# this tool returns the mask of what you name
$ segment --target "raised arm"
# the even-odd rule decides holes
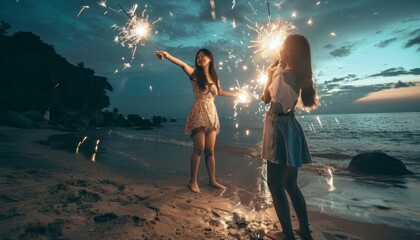
[[[269,91],[268,88],[271,85],[274,71],[278,68],[279,61],[276,61],[267,68],[267,81],[264,88],[263,95],[261,96],[261,100],[265,103],[267,104],[271,102],[271,96]]]
[[[220,84],[220,80],[219,79],[218,86],[218,94],[219,96],[232,97],[237,97],[238,95],[238,93],[228,92],[230,91],[224,91],[221,86]]]
[[[179,59],[173,56],[167,52],[166,51],[162,51],[158,50],[160,51],[155,51],[155,55],[158,56],[159,59],[162,60],[166,58],[167,59],[173,63],[181,67],[186,74],[190,77],[191,77],[194,71],[194,68],[186,64],[186,63]]]

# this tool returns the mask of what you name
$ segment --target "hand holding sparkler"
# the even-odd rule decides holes
[[[273,74],[280,66],[280,60],[277,60],[271,64],[267,69],[267,81],[264,90],[262,97],[261,95],[261,100],[265,103],[267,104],[271,102],[271,98],[270,94],[268,90],[268,86],[271,84],[272,80]]]
[[[166,58],[169,53],[165,51],[156,51],[154,52],[155,54],[159,59],[160,60],[164,60],[162,59]]]
[[[267,69],[267,74],[268,76],[272,76],[272,75],[274,72],[275,71],[280,67],[279,64],[280,60],[277,60],[271,64]]]

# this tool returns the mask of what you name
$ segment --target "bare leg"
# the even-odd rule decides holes
[[[293,240],[295,239],[293,231],[292,226],[290,215],[290,211],[285,189],[284,184],[284,177],[285,167],[281,165],[275,164],[268,162],[267,165],[267,175],[268,185],[273,199],[273,203],[278,217],[282,227],[283,233],[287,238],[289,240]]]
[[[197,178],[198,169],[201,157],[204,149],[205,139],[205,133],[204,131],[200,131],[193,136],[193,146],[194,144],[193,152],[191,158],[191,175],[189,187],[190,187],[191,191],[198,193],[200,193],[201,192],[198,185]]]
[[[226,187],[216,181],[216,166],[215,161],[214,150],[216,138],[216,131],[212,131],[212,132],[206,134],[205,141],[205,157],[209,178],[209,185],[213,187],[221,189],[225,189]]]
[[[312,238],[309,227],[309,223],[308,219],[306,202],[302,193],[297,184],[298,168],[294,167],[285,167],[285,180],[284,185],[289,196],[291,200],[296,213],[297,217],[299,221],[299,230],[297,230],[299,235],[306,240],[312,240]]]

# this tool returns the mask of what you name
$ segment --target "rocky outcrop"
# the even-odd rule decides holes
[[[22,128],[33,128],[34,123],[33,122],[31,119],[20,113],[19,113],[12,111],[6,111],[2,116],[0,122],[1,120],[1,123],[7,126],[17,127]]]
[[[405,166],[402,161],[401,161],[382,152],[366,152],[357,155],[353,157],[348,167],[348,170],[353,173],[361,174],[374,175],[400,175],[413,174],[413,172],[409,171]]]

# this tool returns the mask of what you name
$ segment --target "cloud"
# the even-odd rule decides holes
[[[406,48],[407,48],[411,47],[415,45],[419,45],[419,48],[418,46],[417,51],[420,51],[420,35],[416,36],[416,37],[409,40],[404,46]]]
[[[374,46],[377,46],[375,47],[383,48],[387,46],[393,42],[397,40],[396,36],[395,38],[393,38],[382,41]]]
[[[377,74],[370,75],[369,77],[375,77],[380,76],[387,77],[403,75],[420,75],[420,68],[416,68],[406,71],[403,67],[399,67],[397,68],[390,68],[381,72]]]
[[[332,44],[327,44],[323,47],[326,49],[333,49],[334,47],[334,45]]]
[[[329,81],[326,81],[323,83],[327,84],[331,83],[346,82],[350,82],[359,80],[360,79],[356,77],[358,76],[354,74],[348,74],[347,76],[340,78],[333,78],[333,79]]]
[[[352,51],[352,46],[350,45],[346,46],[343,46],[329,53],[333,56],[336,57],[344,57],[350,55]]]
[[[405,83],[407,82],[398,81],[397,83],[393,84],[393,88],[398,88],[405,87],[416,86],[416,84],[412,82]]]
[[[416,101],[420,100],[420,95],[418,94],[420,91],[420,85],[416,85],[414,86],[386,89],[370,93],[363,97],[356,100],[355,103],[371,102],[396,101]]]

